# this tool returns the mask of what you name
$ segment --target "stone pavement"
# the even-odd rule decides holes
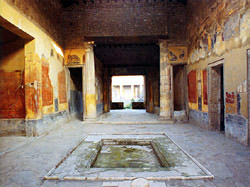
[[[231,186],[249,186],[250,182],[250,148],[224,136],[224,135],[218,132],[205,130],[191,124],[138,124],[134,125],[96,124],[87,124],[76,120],[63,125],[58,129],[45,136],[37,138],[11,137],[0,137],[0,166],[0,186],[6,187],[14,187],[53,186],[71,186],[100,187],[104,186],[109,182],[116,182],[114,181],[61,181],[43,180],[43,178],[51,168],[55,167],[58,162],[65,157],[68,152],[90,133],[104,133],[108,134],[115,133],[153,133],[164,132],[187,152],[203,165],[207,169],[216,177],[212,180],[180,180],[158,181],[151,181],[151,183],[159,184],[161,187],[164,181],[166,186]],[[129,181],[121,182],[120,184],[128,184]]]
[[[192,179],[211,179],[214,177],[202,166],[196,162],[173,142],[166,135],[161,133],[157,134],[156,133],[152,134],[147,133],[145,134],[136,134],[132,135],[124,134],[109,135],[105,134],[91,134],[78,145],[74,148],[70,155],[48,173],[45,178],[47,179],[68,180],[132,180],[136,178],[142,178],[150,180]],[[110,151],[107,151],[107,147],[109,147]],[[99,152],[101,154],[97,156]]]
[[[91,121],[86,121],[86,123],[108,124],[151,124],[156,124],[165,123],[167,122],[161,121],[160,121],[158,116],[152,113],[148,113],[144,110],[139,109],[135,110],[131,109],[127,109],[125,110],[113,110],[98,117],[97,120]]]

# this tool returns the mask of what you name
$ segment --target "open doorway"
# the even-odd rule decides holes
[[[177,65],[173,66],[173,78],[174,88],[173,92],[174,98],[174,118],[177,120],[184,120],[186,119],[185,102],[185,86],[186,86],[184,77],[185,77],[184,73],[185,73],[184,65]]]
[[[25,96],[24,81],[25,59],[25,52],[24,50],[25,40],[17,35],[4,28],[0,26],[0,85],[0,119],[8,119],[12,118],[19,119],[25,119]]]
[[[144,80],[144,76],[140,75],[135,75],[137,76],[113,76],[112,79],[112,100],[111,109],[143,109],[145,108],[144,104],[145,92]]]
[[[224,70],[223,61],[221,61],[214,63],[217,65],[210,66],[209,71],[209,101],[208,105],[209,119],[209,127],[212,129],[218,130],[224,132],[225,128],[225,124],[224,120],[225,116],[224,115],[225,111],[224,98]]]
[[[83,120],[83,79],[82,68],[69,68],[70,76],[70,83],[69,81],[70,87],[69,85],[70,91],[69,110],[70,114],[76,117],[81,120]]]

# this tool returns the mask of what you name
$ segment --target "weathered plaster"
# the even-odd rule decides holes
[[[85,43],[86,59],[86,71],[85,69],[86,74],[85,76],[86,78],[85,83],[86,87],[85,102],[86,114],[85,118],[88,119],[93,119],[97,117],[96,98],[96,82],[95,63],[93,47],[93,45],[88,43]]]
[[[16,69],[20,69],[23,64],[24,68],[24,72],[25,105],[25,115],[26,123],[30,122],[28,125],[27,123],[25,129],[26,134],[32,135],[36,135],[32,129],[36,129],[38,124],[36,121],[42,120],[43,125],[44,120],[43,119],[45,115],[49,114],[53,115],[56,111],[56,107],[54,101],[58,99],[58,73],[64,69],[63,64],[63,57],[58,54],[53,47],[52,42],[58,45],[44,30],[37,25],[33,23],[24,15],[18,9],[4,1],[0,1],[0,16],[1,26],[5,27],[9,29],[14,33],[26,39],[26,43],[24,44],[24,48],[23,63],[21,60]],[[52,96],[50,93],[50,102],[43,106],[42,87],[43,87],[42,74],[42,64],[46,62],[47,71],[46,75],[48,82],[52,82],[49,87],[53,88]],[[59,111],[63,111],[67,110],[67,101],[60,106],[59,106]],[[54,121],[46,122],[47,126],[47,123],[54,123]],[[7,68],[6,64],[3,64],[3,67]],[[15,60],[17,63],[17,59],[13,58],[12,60]],[[20,54],[18,58],[21,58]]]
[[[165,119],[172,119],[172,91],[171,87],[172,81],[172,64],[171,66],[168,62],[168,51],[167,47],[168,47],[167,41],[161,41],[160,44],[160,118]]]
[[[197,9],[197,2],[193,1],[192,3],[195,4],[196,8],[195,12],[190,12],[193,16],[188,27],[189,37],[190,42],[189,49],[189,58],[187,72],[205,70],[222,59],[223,59],[224,71],[224,81],[225,125],[225,134],[235,138],[242,143],[246,143],[247,133],[247,124],[245,121],[248,117],[246,85],[247,75],[246,50],[250,47],[250,9],[246,2],[240,0],[235,3],[231,1],[228,2],[224,1],[214,1],[213,8],[205,9],[200,3],[201,9]],[[195,110],[190,115],[198,112],[199,108],[197,104],[189,103],[189,108]],[[206,112],[209,110],[208,106],[203,103],[205,93],[202,93],[202,112]],[[199,14],[209,12],[208,17],[203,17]],[[198,118],[198,123],[204,123],[201,118]],[[194,26],[198,24],[199,26],[199,30]],[[203,81],[200,82],[203,90]],[[200,19],[195,20],[196,16]],[[235,116],[232,120],[230,117]],[[203,73],[201,78],[203,80]]]
[[[81,65],[85,64],[85,50],[84,48],[82,49],[65,49],[64,53],[65,55],[65,59],[64,64],[67,66],[74,66]]]
[[[24,92],[25,94],[24,85],[24,41],[21,37],[15,40],[1,45],[0,54],[0,101],[1,99],[0,106],[0,119],[20,118],[25,119],[25,105]]]

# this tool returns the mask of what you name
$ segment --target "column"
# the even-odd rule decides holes
[[[154,97],[153,93],[154,95],[153,90],[153,73],[151,69],[148,69],[147,71],[146,82],[146,86],[147,94],[146,98],[147,102],[146,109],[147,112],[152,113],[154,112]]]
[[[104,112],[110,112],[110,96],[109,91],[110,83],[109,78],[110,80],[109,75],[109,70],[110,69],[106,68],[104,70],[104,83],[103,81],[104,87],[104,91],[103,89],[104,95]]]
[[[85,100],[86,114],[85,119],[95,119],[96,117],[96,96],[95,77],[95,66],[94,57],[93,44],[88,42],[84,43],[86,53],[85,56],[86,60],[85,64],[86,68],[85,75],[86,75],[85,82],[86,87]]]
[[[164,41],[160,41],[160,119],[165,120],[173,119],[172,118],[172,109],[171,84],[171,73],[172,65],[169,64],[168,61],[167,41],[163,40]]]
[[[157,70],[155,70],[154,83],[153,87],[154,93],[154,105],[155,107],[159,107],[159,71]]]
[[[143,92],[142,84],[140,84],[140,89],[139,87],[140,91],[139,94],[139,98],[143,98],[142,97],[144,93]]]
[[[135,85],[131,84],[131,89],[132,95],[131,93],[132,98],[135,98],[134,90],[134,86]]]
[[[121,101],[122,100],[123,90],[123,85],[122,84],[118,85],[120,86],[120,93],[119,100]]]

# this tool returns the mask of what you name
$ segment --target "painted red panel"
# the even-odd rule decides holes
[[[27,109],[30,109],[35,117],[36,116],[39,114],[39,102],[38,98],[40,97],[39,89],[35,89],[34,87],[26,87],[26,100],[27,100],[26,105]]]
[[[197,86],[196,75],[196,71],[195,70],[191,71],[188,75],[188,90],[189,102],[194,103],[198,102],[197,101]]]
[[[24,86],[24,75],[23,71],[5,72],[2,70],[0,70],[0,118],[2,119],[17,118],[24,118],[25,116],[25,102],[24,95],[25,97]]]
[[[207,105],[208,103],[208,96],[207,91],[208,93],[207,86],[207,70],[203,70],[203,104]]]
[[[49,64],[44,61],[42,61],[42,100],[43,106],[48,106],[53,104],[53,89],[50,78],[49,77]]]
[[[66,78],[64,70],[58,73],[58,75],[59,92],[59,103],[65,103],[67,102],[66,87]]]
[[[235,96],[234,92],[229,93],[231,92],[226,92],[226,100],[225,98],[226,102],[226,103],[230,104],[234,104],[235,102]]]

